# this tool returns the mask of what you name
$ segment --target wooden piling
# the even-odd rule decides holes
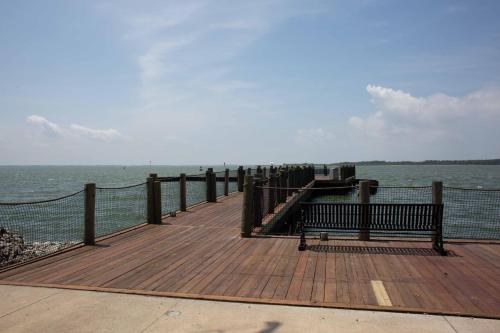
[[[279,203],[283,203],[286,202],[287,193],[286,186],[287,188],[286,169],[285,171],[284,169],[279,171],[279,185],[280,189],[278,193],[279,193],[278,197],[278,201]]]
[[[159,181],[154,181],[153,185],[154,197],[154,224],[161,224],[162,209],[161,204],[161,182]]]
[[[294,187],[294,167],[292,167],[288,170],[287,175],[287,183],[288,185],[287,196],[289,196],[293,195],[293,189],[290,188]]]
[[[155,222],[154,217],[154,182],[153,177],[148,177],[147,180],[147,223],[152,224]]]
[[[241,237],[246,238],[251,237],[254,215],[253,209],[255,208],[253,203],[254,197],[253,189],[254,191],[254,178],[250,175],[246,175],[244,180],[243,203],[242,217],[241,230]]]
[[[364,241],[370,241],[370,230],[369,232],[370,224],[370,218],[368,209],[368,205],[370,201],[370,194],[369,190],[370,182],[368,181],[359,181],[359,203],[362,204],[360,218],[361,218],[360,225],[359,240]]]
[[[213,171],[213,168],[208,168],[208,169],[206,173],[206,198],[207,202],[216,202],[216,196],[217,198],[216,191],[216,175]]]
[[[245,172],[242,165],[238,167],[237,178],[237,184],[238,192],[243,192],[243,186],[244,182]]]
[[[229,169],[225,169],[224,186],[224,195],[227,196],[228,196],[229,192]]]
[[[277,179],[275,174],[271,172],[269,179],[268,185],[269,189],[268,204],[268,209],[267,213],[269,214],[273,214],[274,213],[274,209],[276,205],[276,196],[277,190],[276,192]]]
[[[435,204],[442,204],[443,202],[442,198],[443,184],[441,181],[433,181],[432,184],[432,203]],[[438,235],[437,231],[433,231],[431,236],[433,244],[436,244]],[[433,219],[433,223],[435,223],[436,219]]]
[[[206,195],[206,200],[207,202],[211,202],[212,195],[211,182],[211,174],[213,171],[213,169],[209,167],[205,173],[205,181],[206,187],[205,185]]]
[[[181,173],[179,183],[180,187],[179,191],[180,195],[180,210],[182,211],[186,211],[187,209],[187,192],[186,179],[186,175],[185,173]]]
[[[96,183],[86,183],[85,186],[84,214],[84,245],[95,245],[95,209],[96,187]]]

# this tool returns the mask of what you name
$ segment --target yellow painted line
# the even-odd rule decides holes
[[[392,306],[392,303],[389,297],[382,281],[378,280],[371,280],[371,285],[374,293],[376,297],[377,301],[380,306]]]

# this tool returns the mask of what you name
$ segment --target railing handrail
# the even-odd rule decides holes
[[[79,194],[85,191],[81,190],[74,193],[63,196],[57,198],[40,200],[35,201],[17,202],[0,202],[0,205],[8,206],[12,206],[28,204],[38,204],[52,202],[68,198]]]

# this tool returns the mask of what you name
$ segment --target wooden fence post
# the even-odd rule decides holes
[[[359,203],[363,205],[361,205],[361,210],[360,219],[361,217],[360,225],[361,229],[359,235],[359,240],[366,241],[370,240],[370,232],[369,230],[370,226],[370,222],[369,209],[368,205],[370,201],[370,181],[359,181]]]
[[[147,222],[151,224],[155,223],[154,218],[154,181],[152,177],[148,177],[147,180]]]
[[[181,172],[180,177],[179,183],[180,187],[180,192],[179,190],[180,196],[180,210],[184,212],[185,211],[187,210],[187,195],[186,178],[186,174]]]
[[[154,223],[157,224],[161,224],[162,211],[161,198],[161,182],[159,181],[155,181],[153,182],[154,202]]]
[[[96,188],[96,183],[86,183],[85,186],[84,214],[84,245],[95,245],[95,210]]]
[[[433,181],[432,184],[432,203],[435,204],[442,204],[443,202],[442,198],[443,184],[441,181]],[[433,231],[432,234],[432,240],[433,244],[436,244],[438,235],[437,231]],[[433,219],[433,223],[435,223],[436,219],[434,217]]]
[[[212,201],[210,202],[215,202],[217,201],[217,197],[216,180],[216,173],[214,172],[212,172],[211,177],[212,184],[211,186],[212,192],[211,197],[212,195]]]
[[[267,213],[269,214],[273,214],[276,203],[276,195],[277,191],[276,190],[276,186],[277,182],[276,181],[276,177],[274,173],[271,173],[270,176],[268,184],[269,189],[268,204],[268,209]]]
[[[211,183],[211,174],[213,171],[213,169],[209,167],[205,173],[206,192],[206,200],[207,202],[211,202],[212,194]]]
[[[286,179],[286,171],[284,170],[280,170],[279,173],[279,185],[280,189],[278,193],[279,193],[278,197],[278,201],[279,203],[283,203],[286,202],[287,193],[286,186],[287,188]]]
[[[207,202],[216,202],[216,196],[217,198],[216,191],[216,175],[213,171],[213,168],[208,168],[207,172],[206,173],[206,198]]]
[[[243,192],[243,186],[244,182],[245,172],[242,165],[238,167],[237,180],[238,188],[238,192]]]
[[[229,169],[225,169],[224,180],[224,195],[227,196],[228,196],[229,192]]]
[[[293,189],[290,189],[294,187],[294,169],[292,166],[288,171],[288,177],[287,181],[288,185],[287,195],[289,196],[293,195]]]
[[[252,228],[253,224],[254,216],[254,203],[253,205],[254,195],[253,191],[254,189],[254,180],[252,175],[246,175],[244,180],[243,203],[242,217],[241,228],[241,237],[246,238],[251,237]]]

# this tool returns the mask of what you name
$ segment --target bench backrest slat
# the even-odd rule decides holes
[[[363,214],[368,214],[368,227],[370,230],[405,231],[432,231],[441,225],[443,205],[433,204],[370,204],[348,203],[300,203],[302,214],[303,224],[305,228],[355,230],[361,229],[361,219]],[[361,212],[366,209],[366,213]]]

